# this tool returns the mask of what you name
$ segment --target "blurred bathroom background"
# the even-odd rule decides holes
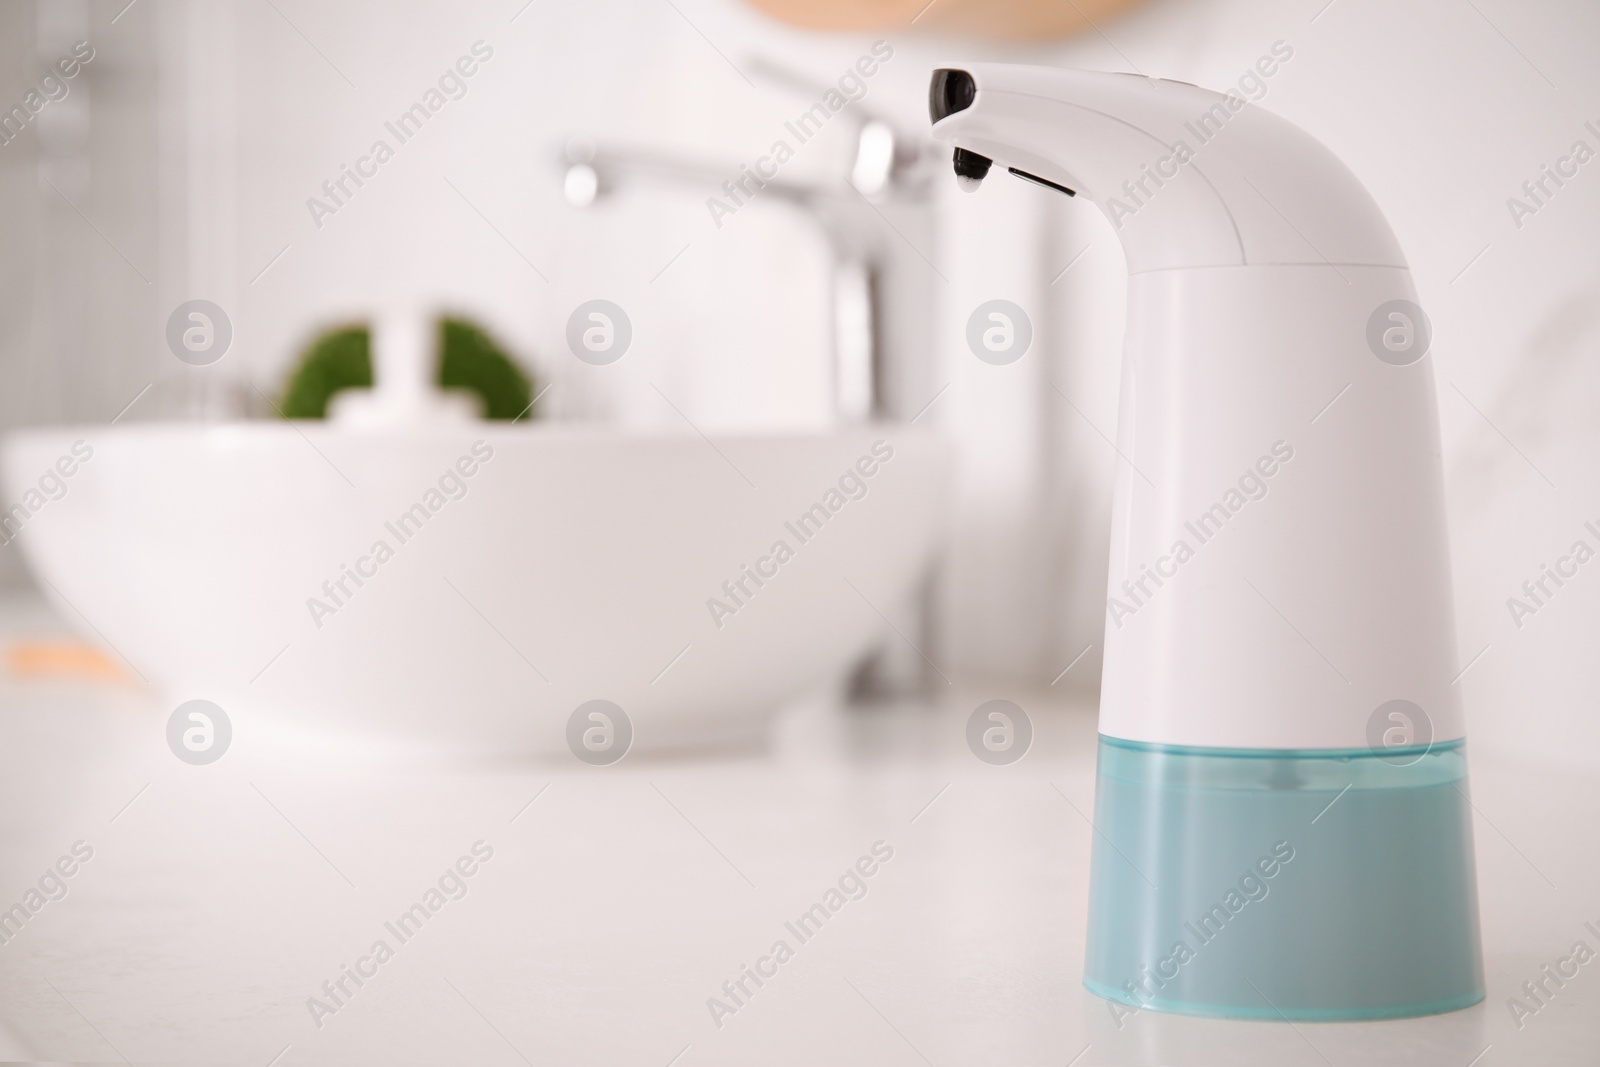
[[[361,319],[396,299],[473,318],[523,361],[543,388],[539,417],[721,433],[807,430],[872,417],[938,427],[957,456],[943,551],[918,603],[896,609],[943,671],[960,682],[1093,691],[1099,680],[1125,269],[1111,226],[1087,205],[1003,177],[966,202],[927,133],[927,72],[944,61],[979,58],[1131,71],[1229,89],[1281,40],[1293,54],[1260,89],[1261,104],[1308,129],[1348,163],[1392,220],[1433,323],[1467,712],[1474,744],[1600,764],[1599,570],[1518,628],[1505,603],[1600,516],[1600,163],[1588,163],[1521,218],[1507,204],[1579,140],[1600,149],[1600,8],[1575,0],[1523,6],[1504,0],[1197,0],[789,5],[778,0],[494,0],[452,4],[283,0],[0,0],[0,108],[21,102],[57,60],[87,40],[94,58],[0,147],[0,431],[37,424],[269,416],[294,358],[320,329]],[[877,54],[863,92],[785,163],[777,186],[718,216],[707,205],[859,60]],[[571,357],[564,336],[571,308],[597,296],[622,305],[643,337],[623,367],[593,367]],[[980,364],[965,347],[964,324],[976,305],[998,297],[1030,310],[1034,347],[1010,369]],[[175,361],[163,338],[169,312],[197,297],[225,308],[235,332],[225,360],[201,371]],[[466,55],[475,71],[363,184],[325,191]],[[14,545],[0,550],[0,587],[26,597],[29,579]]]

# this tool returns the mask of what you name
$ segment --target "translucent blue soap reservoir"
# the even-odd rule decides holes
[[[1229,750],[1143,744],[1100,736],[1085,985],[1120,1013],[1140,1009],[1235,1018],[1306,1020],[1360,1020],[1424,1015],[1466,1007],[1484,998],[1464,743],[1455,741],[1414,749],[1329,751]]]

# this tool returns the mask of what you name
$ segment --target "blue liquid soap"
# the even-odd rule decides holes
[[[1484,990],[1464,745],[1460,740],[1417,749],[1328,751],[1230,750],[1144,744],[1100,737],[1096,821],[1084,983],[1092,993],[1130,1008],[1245,1019],[1350,1020],[1406,1017],[1456,1010],[1483,1000]]]

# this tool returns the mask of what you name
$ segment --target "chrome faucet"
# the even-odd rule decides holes
[[[911,136],[857,102],[844,112],[852,120],[855,144],[849,172],[829,181],[797,181],[779,174],[768,179],[738,165],[595,142],[581,136],[567,141],[562,154],[564,196],[573,207],[586,207],[629,186],[672,186],[722,196],[736,173],[745,191],[786,201],[804,209],[827,239],[832,259],[833,409],[843,422],[910,418],[913,398],[928,395],[925,364],[911,359],[911,352],[925,350],[931,264],[903,230],[931,231],[928,191],[935,173],[947,163],[930,138]],[[745,64],[751,74],[816,100],[826,89],[763,59]],[[885,212],[900,216],[899,226]]]
[[[564,196],[572,206],[584,208],[629,186],[670,187],[722,196],[729,174],[749,174],[758,195],[783,200],[803,209],[827,240],[832,260],[833,413],[840,422],[910,421],[937,390],[927,353],[932,349],[933,263],[914,238],[927,242],[934,230],[931,185],[948,165],[948,152],[924,134],[908,134],[857,101],[839,115],[853,122],[854,150],[849,169],[832,180],[798,182],[780,173],[768,179],[724,162],[592,142],[585,138],[569,139],[562,154]],[[921,654],[894,641],[858,664],[850,683],[852,697],[906,696],[927,690],[932,680]],[[933,631],[931,573],[895,623],[919,647],[926,647]],[[813,100],[821,98],[828,89],[763,59],[744,64],[749,74]]]

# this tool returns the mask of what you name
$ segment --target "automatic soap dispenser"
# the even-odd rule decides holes
[[[957,178],[974,188],[997,160],[1013,173],[1095,204],[1113,223],[1129,269],[1084,984],[1119,1016],[1140,1008],[1212,1016],[1307,1020],[1376,1019],[1457,1010],[1484,996],[1438,426],[1428,331],[1406,262],[1380,209],[1334,154],[1296,126],[1236,97],[1144,76],[996,64],[934,71],[930,98],[934,137],[954,145]]]

